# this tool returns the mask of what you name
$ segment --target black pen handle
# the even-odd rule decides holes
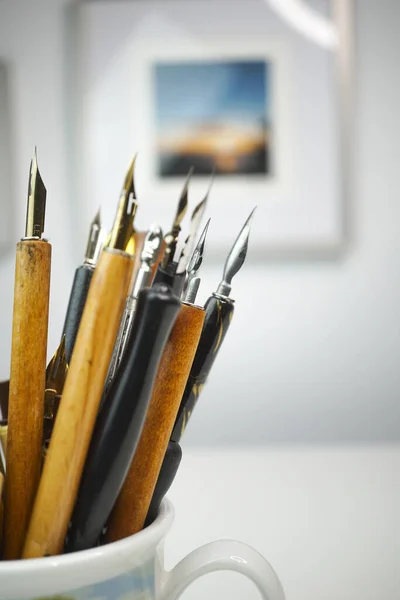
[[[70,364],[72,354],[76,339],[88,292],[94,271],[92,266],[84,264],[76,269],[70,296],[63,330],[62,337],[65,335],[65,348],[67,364]]]
[[[167,286],[161,285],[141,290],[139,294],[131,331],[125,351],[115,377],[108,390],[96,422],[72,518],[66,546],[67,551],[83,550],[95,546],[116,500],[132,460],[141,433],[159,364],[164,347],[181,306],[180,302]]]
[[[171,438],[174,442],[179,442],[183,434],[187,424],[218,353],[229,327],[234,311],[234,304],[231,299],[215,295],[212,295],[207,301],[204,307],[205,311],[205,319],[199,343],[185,389],[172,433]]]
[[[172,263],[166,268],[168,269],[163,269],[160,263],[157,268],[154,279],[153,285],[161,283],[168,285],[178,298],[181,296],[184,286],[186,274],[186,270],[181,273],[176,273],[177,263]]]
[[[158,514],[161,503],[171,486],[174,480],[180,464],[182,456],[182,450],[180,445],[176,442],[170,441],[167,449],[157,481],[145,523],[145,528],[154,521]]]

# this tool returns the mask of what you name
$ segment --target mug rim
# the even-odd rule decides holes
[[[135,552],[154,547],[163,539],[170,528],[174,517],[174,509],[172,503],[165,497],[160,506],[159,514],[153,523],[139,532],[118,541],[109,543],[93,548],[70,553],[46,557],[0,561],[0,583],[2,575],[9,577],[14,574],[20,576],[33,576],[38,577],[43,576],[50,571],[59,573],[69,571],[74,567],[101,570],[103,565],[107,565],[107,572],[113,564],[118,564],[124,556],[132,558]],[[115,576],[121,573],[116,572]]]

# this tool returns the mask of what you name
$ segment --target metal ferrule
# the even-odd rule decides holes
[[[188,283],[187,288],[184,295],[183,301],[190,304],[194,304],[195,302],[200,285],[201,280],[200,277],[193,277]]]
[[[87,245],[84,262],[83,264],[95,267],[98,261],[105,240],[106,234],[105,230],[97,223],[93,221],[91,228]]]

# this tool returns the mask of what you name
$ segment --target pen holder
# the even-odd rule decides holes
[[[250,547],[237,541],[216,541],[199,548],[187,556],[171,571],[165,572],[163,551],[164,541],[173,521],[173,509],[169,501],[163,501],[157,520],[143,531],[128,538],[90,550],[45,558],[0,562],[0,600],[111,600],[178,600],[186,588],[197,578],[210,572],[221,570],[231,570],[241,573],[254,582],[263,600],[284,600],[284,594],[278,578],[271,566],[260,554]]]

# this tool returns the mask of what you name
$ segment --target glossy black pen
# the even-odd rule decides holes
[[[71,551],[83,550],[95,546],[117,498],[132,460],[140,436],[158,367],[163,350],[180,308],[181,303],[168,286],[160,284],[140,291],[131,329],[116,377],[112,381],[99,411],[82,477],[67,539],[66,550]]]

